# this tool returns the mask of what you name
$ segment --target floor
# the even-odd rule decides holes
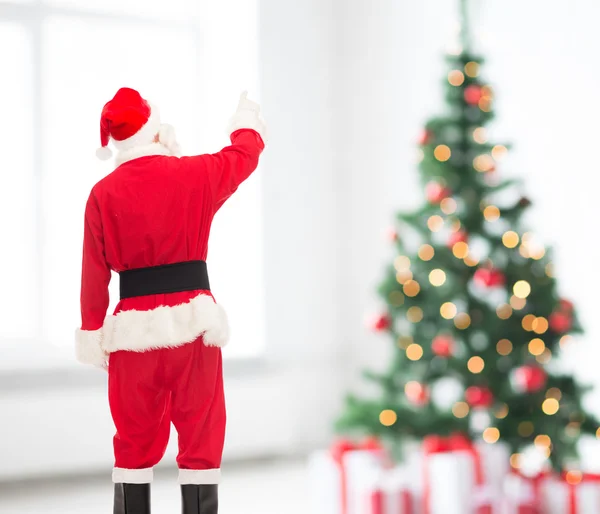
[[[277,462],[231,466],[223,468],[224,479],[220,489],[220,503],[219,514],[303,514],[309,511],[306,490],[307,473],[305,463],[301,461],[283,462]],[[20,483],[7,486],[0,485],[0,514],[112,514],[112,485],[104,479],[94,478],[81,478],[70,481],[56,481],[31,484]],[[156,473],[152,491],[152,514],[174,514],[180,512],[179,488],[176,482],[177,471],[160,471]]]

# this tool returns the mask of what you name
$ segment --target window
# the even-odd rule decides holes
[[[145,0],[61,0],[0,2],[0,46],[11,49],[0,57],[1,70],[12,79],[0,81],[0,101],[4,118],[11,122],[0,124],[0,140],[12,142],[3,156],[3,167],[11,185],[0,189],[1,236],[11,250],[0,252],[0,269],[5,269],[1,299],[0,345],[25,349],[33,345],[72,347],[74,327],[79,326],[79,296],[84,205],[92,185],[113,169],[94,157],[99,141],[99,116],[102,105],[123,85],[135,88],[161,108],[161,119],[174,125],[185,154],[213,152],[228,144],[225,128],[242,90],[248,88],[257,99],[257,6],[254,0],[242,0],[149,2]],[[262,296],[262,247],[260,205],[260,177],[256,173],[216,216],[209,253],[209,267],[215,294],[231,315],[232,341],[224,353],[229,357],[257,356],[264,347],[264,304]],[[111,282],[111,310],[118,300],[118,277]]]

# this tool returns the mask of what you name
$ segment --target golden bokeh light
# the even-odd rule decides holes
[[[468,244],[465,242],[459,241],[453,245],[452,250],[453,254],[456,258],[463,259],[467,257],[469,250]]]
[[[423,355],[423,350],[421,346],[418,344],[414,343],[409,345],[406,349],[406,355],[409,360],[413,361],[417,361],[421,359]]]
[[[406,316],[409,321],[413,323],[417,323],[421,321],[423,318],[423,312],[421,308],[417,306],[411,306],[407,311]]]
[[[491,110],[491,105],[492,101],[490,96],[482,96],[479,101],[478,104],[479,108],[484,112],[490,112]]]
[[[545,400],[544,401],[542,405],[542,411],[547,415],[553,415],[557,413],[559,409],[559,401],[553,398],[549,398]]]
[[[523,318],[522,323],[522,327],[527,331],[533,331],[533,323],[536,319],[536,316],[532,315],[533,314],[528,314]]]
[[[581,471],[577,470],[569,470],[565,475],[565,481],[570,485],[577,485],[581,483],[583,479],[583,476]]]
[[[500,209],[497,207],[493,205],[489,205],[484,209],[483,214],[486,221],[491,222],[497,221],[500,217]]]
[[[488,154],[482,154],[474,158],[473,163],[473,167],[479,172],[486,172],[490,171],[494,168],[495,164],[493,158]]]
[[[513,295],[510,299],[510,304],[515,310],[519,310],[523,309],[526,305],[526,299],[519,298]]]
[[[503,304],[499,306],[498,306],[496,310],[497,315],[500,319],[505,320],[510,318],[513,312],[511,306],[507,304]]]
[[[492,150],[491,152],[492,156],[495,160],[499,160],[505,157],[508,151],[508,149],[503,145],[495,145]]]
[[[420,291],[420,287],[419,283],[414,280],[410,280],[406,282],[405,282],[403,286],[403,290],[405,295],[409,297],[414,297],[418,295]]]
[[[389,300],[390,304],[396,307],[403,305],[405,300],[405,296],[399,291],[392,291],[389,295]]]
[[[434,215],[430,217],[429,218],[427,222],[428,227],[432,232],[436,232],[440,231],[443,226],[444,221],[442,217],[438,215]]]
[[[419,249],[418,254],[419,258],[424,261],[428,261],[432,259],[433,258],[435,253],[434,249],[431,245],[427,244],[423,244]]]
[[[398,271],[405,271],[409,269],[411,264],[409,257],[405,256],[399,256],[395,258],[394,262],[394,266],[397,272]]]
[[[489,444],[493,444],[497,442],[498,441],[500,437],[500,433],[497,427],[489,427],[484,430],[484,431],[482,436],[484,441]]]
[[[457,418],[461,419],[466,417],[469,413],[470,409],[469,405],[465,402],[456,402],[453,406],[452,411],[453,415]]]
[[[513,349],[513,345],[511,341],[507,339],[500,339],[496,345],[496,349],[499,355],[505,356],[509,355],[512,351]]]
[[[469,371],[474,374],[478,374],[480,373],[484,370],[485,366],[484,360],[480,357],[478,356],[474,356],[469,359],[467,366]]]
[[[479,65],[478,63],[474,61],[469,61],[471,62],[466,63],[464,67],[465,73],[468,77],[474,78],[478,76],[479,72]]]
[[[519,469],[521,465],[521,454],[516,453],[511,455],[510,459],[510,463],[511,467],[515,469]]]
[[[512,231],[508,231],[503,234],[502,239],[503,244],[508,248],[514,248],[518,245],[519,241],[519,236],[516,232]]]
[[[551,443],[551,438],[547,435],[543,434],[537,435],[534,441],[534,445],[539,448],[547,448],[551,446],[552,442]]]
[[[529,253],[530,257],[531,258],[535,260],[540,260],[545,256],[546,252],[545,248],[541,247],[530,249]]]
[[[525,258],[529,258],[530,256],[529,248],[525,245],[521,245],[519,248],[519,252],[521,256]]]
[[[514,295],[518,298],[524,299],[528,297],[531,292],[531,286],[526,280],[520,280],[515,283],[513,287],[513,291]],[[532,323],[532,330],[533,328],[533,322]]]
[[[494,413],[494,416],[498,419],[502,419],[506,418],[509,412],[509,409],[507,404],[503,404],[497,408]]]
[[[450,159],[451,155],[451,149],[446,145],[441,144],[437,146],[434,151],[434,156],[438,161],[443,162],[447,161]]]
[[[463,330],[469,327],[471,323],[471,319],[468,313],[458,313],[454,319],[454,323],[457,329]]]
[[[543,317],[538,317],[533,321],[532,326],[532,328],[534,332],[538,334],[542,334],[546,332],[549,328],[549,324],[547,319]]]
[[[561,348],[563,348],[573,341],[573,340],[572,336],[568,335],[563,335],[565,336],[562,336],[559,342]]]
[[[534,431],[534,426],[532,422],[528,421],[524,421],[520,423],[519,424],[517,430],[519,435],[522,437],[528,437],[532,435]]]
[[[596,437],[600,439],[600,428],[598,428],[596,432]]]
[[[404,284],[413,278],[413,273],[409,270],[405,270],[403,271],[398,271],[396,275],[396,279],[399,284]]]
[[[450,226],[450,230],[453,232],[457,232],[459,231],[461,227],[461,223],[460,220],[456,219],[453,219]]]
[[[463,72],[459,70],[452,70],[448,75],[448,82],[453,86],[461,86],[464,82],[465,78]]]
[[[473,132],[473,139],[476,143],[483,144],[487,142],[488,138],[486,129],[483,127],[477,127]]]
[[[448,214],[446,215],[452,214],[456,211],[458,206],[456,200],[450,197],[448,197],[443,199],[440,203],[440,208],[444,214]]]
[[[388,410],[383,410],[380,414],[379,419],[381,424],[388,427],[394,425],[397,421],[398,417],[396,413],[392,410],[386,409]]]
[[[528,349],[531,354],[535,356],[538,356],[542,354],[546,348],[545,344],[543,340],[539,338],[535,338],[530,341],[528,345]]]
[[[547,390],[546,395],[547,398],[553,398],[557,400],[560,400],[562,396],[562,392],[558,388],[554,387]]]
[[[466,255],[468,256],[464,258],[464,262],[467,266],[472,267],[474,267],[478,265],[479,263],[479,259],[471,255]]]
[[[410,345],[414,343],[413,337],[409,336],[400,336],[398,340],[398,346],[402,349],[407,349]]]
[[[445,283],[446,279],[446,274],[443,270],[439,269],[435,269],[430,272],[429,276],[429,280],[432,285],[436,287],[440,287],[441,286]]]
[[[548,364],[552,358],[552,352],[547,348],[546,348],[541,355],[540,355],[536,357],[536,361],[541,364]]]
[[[545,272],[548,277],[554,277],[554,268],[552,263],[548,263],[545,267]]]
[[[441,306],[440,311],[442,317],[446,319],[452,319],[456,316],[457,312],[457,308],[456,305],[451,302],[446,302]]]
[[[490,85],[486,85],[481,88],[483,96],[493,97],[493,90],[491,86]]]

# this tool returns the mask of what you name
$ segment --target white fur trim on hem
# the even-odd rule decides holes
[[[182,485],[206,485],[219,484],[221,479],[221,470],[217,468],[218,469],[198,470],[179,469],[178,483]]]
[[[114,468],[112,474],[112,479],[113,483],[143,484],[151,483],[153,480],[153,468],[136,469]]]
[[[262,138],[264,143],[267,144],[267,131],[266,124],[256,112],[251,110],[240,110],[232,118],[229,124],[228,133],[231,134],[240,129],[251,129],[257,132]]]
[[[141,157],[159,155],[170,156],[174,154],[167,147],[160,143],[151,143],[125,150],[119,151],[115,159],[116,166],[118,166],[124,163]]]
[[[102,368],[106,368],[108,356],[102,348],[103,338],[103,330],[101,329],[90,331],[78,329],[77,328],[75,336],[75,351],[77,360],[82,363],[91,365]]]
[[[120,350],[139,351],[169,347],[176,347],[194,341],[202,334],[207,346],[224,347],[229,338],[229,327],[227,317],[223,308],[215,302],[211,296],[200,294],[188,302],[174,306],[162,306],[147,311],[129,310],[120,312],[115,316],[108,316],[105,321],[103,329],[104,335],[102,343],[103,349],[109,353]]]
[[[130,150],[137,147],[147,145],[153,142],[160,129],[161,124],[159,111],[157,107],[151,104],[150,103],[151,112],[149,118],[142,128],[132,136],[126,139],[119,141],[112,139],[114,145],[117,150],[122,151]]]

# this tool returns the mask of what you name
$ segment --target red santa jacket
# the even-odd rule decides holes
[[[215,154],[177,158],[173,156],[159,143],[154,143],[127,155],[116,169],[93,187],[86,205],[81,292],[81,308],[82,324],[76,335],[76,353],[79,361],[102,366],[108,353],[120,350],[142,351],[155,348],[177,346],[194,340],[202,334],[206,345],[223,346],[228,338],[227,316],[208,291],[191,291],[127,298],[120,301],[112,316],[106,316],[109,303],[108,287],[112,270],[119,272],[126,270],[193,260],[206,260],[209,235],[214,215],[239,186],[256,169],[264,144],[259,133],[251,129],[240,129],[231,134],[231,145]]]

